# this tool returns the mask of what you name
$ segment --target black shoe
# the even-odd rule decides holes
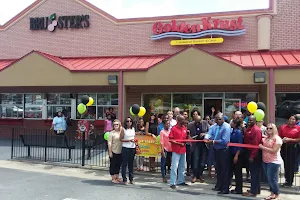
[[[285,183],[280,186],[285,187],[292,187],[292,184],[290,184],[286,182],[287,183]]]
[[[188,172],[186,172],[186,176],[190,176],[192,175]]]
[[[176,186],[175,185],[171,185],[170,188],[172,189],[176,189]]]
[[[219,194],[229,194],[229,191],[225,191],[223,190],[219,192],[217,193]]]
[[[211,189],[214,191],[221,191],[221,189],[219,188],[214,187],[214,188]]]
[[[179,184],[177,185],[179,186],[190,186],[184,182]]]
[[[231,190],[230,193],[233,194],[244,194],[240,191],[241,192],[237,192],[236,190]]]

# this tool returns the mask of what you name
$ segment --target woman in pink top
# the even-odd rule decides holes
[[[275,124],[269,123],[271,124],[268,124],[266,132],[267,136],[263,138],[262,139],[262,144],[259,145],[259,147],[262,151],[262,155],[264,168],[267,176],[269,186],[270,186],[271,195],[264,199],[277,199],[279,196],[278,175],[278,171],[280,166],[282,162],[281,154],[280,153],[280,149],[282,145],[282,139],[278,136],[278,132],[277,128]]]
[[[107,114],[107,119],[105,120],[104,127],[104,131],[105,133],[108,132],[112,131],[113,128],[112,125],[111,115],[109,114]]]
[[[172,151],[171,144],[169,141],[169,137],[170,129],[169,131],[170,125],[170,121],[167,121],[166,120],[163,131],[162,129],[160,133],[161,152],[161,171],[164,184],[165,183],[167,183],[166,174],[166,162],[171,160]]]

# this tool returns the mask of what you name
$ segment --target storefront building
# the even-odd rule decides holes
[[[135,103],[143,105],[148,112],[163,113],[176,106],[189,110],[197,106],[203,115],[208,114],[212,105],[230,117],[233,110],[242,108],[250,101],[263,101],[267,107],[265,121],[284,123],[290,114],[300,113],[300,78],[300,39],[297,34],[300,30],[298,24],[300,7],[295,0],[271,1],[268,9],[179,16],[127,19],[117,19],[83,0],[38,0],[5,24],[0,27],[0,133],[2,138],[9,135],[9,128],[17,126],[37,128],[48,128],[55,113],[60,110],[65,110],[75,123],[80,117],[75,110],[82,94],[87,94],[95,99],[94,105],[89,108],[89,117],[101,130],[107,109],[112,108],[120,120],[129,115],[129,107]]]

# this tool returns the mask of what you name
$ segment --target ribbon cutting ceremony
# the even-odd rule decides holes
[[[135,200],[150,199],[252,199],[300,199],[300,58],[300,14],[300,0],[212,0],[208,1],[194,0],[109,0],[2,0],[0,6],[0,174],[3,180],[0,184],[0,200],[30,199],[47,200],[125,199]]]

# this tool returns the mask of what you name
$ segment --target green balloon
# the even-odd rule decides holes
[[[135,115],[132,111],[132,107],[130,107],[130,113],[132,116],[136,116]]]
[[[107,141],[110,133],[108,132],[107,131],[104,135],[104,139]]]
[[[85,113],[86,111],[86,105],[85,105],[82,103],[80,103],[77,107],[78,113],[81,114]]]
[[[159,145],[160,144],[160,135],[156,137],[156,141]]]
[[[257,109],[254,113],[255,118],[256,116],[256,121],[262,121],[264,118],[265,114],[263,110],[259,109]]]

